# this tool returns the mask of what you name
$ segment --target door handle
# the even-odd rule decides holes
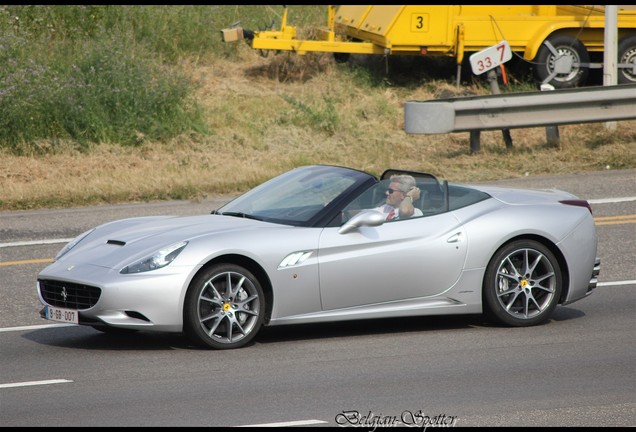
[[[458,243],[462,241],[463,240],[463,236],[461,232],[458,232],[447,239],[447,243]]]

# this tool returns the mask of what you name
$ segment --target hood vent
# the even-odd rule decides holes
[[[124,246],[126,243],[127,242],[116,240],[109,240],[105,243],[115,245]]]

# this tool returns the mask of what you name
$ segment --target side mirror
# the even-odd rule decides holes
[[[362,226],[377,226],[382,225],[385,221],[385,215],[380,212],[373,210],[366,210],[359,213],[354,216],[339,228],[338,233],[341,234],[345,234],[353,231]]]

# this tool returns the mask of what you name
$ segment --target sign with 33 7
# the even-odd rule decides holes
[[[493,46],[484,49],[476,53],[472,54],[469,58],[472,70],[475,75],[479,75],[492,69],[508,61],[512,58],[512,52],[508,42],[504,40]]]

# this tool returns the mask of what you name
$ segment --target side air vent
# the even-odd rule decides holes
[[[600,274],[600,258],[596,257],[591,279],[590,280],[588,287],[587,294],[591,293],[597,286],[599,274]]]

